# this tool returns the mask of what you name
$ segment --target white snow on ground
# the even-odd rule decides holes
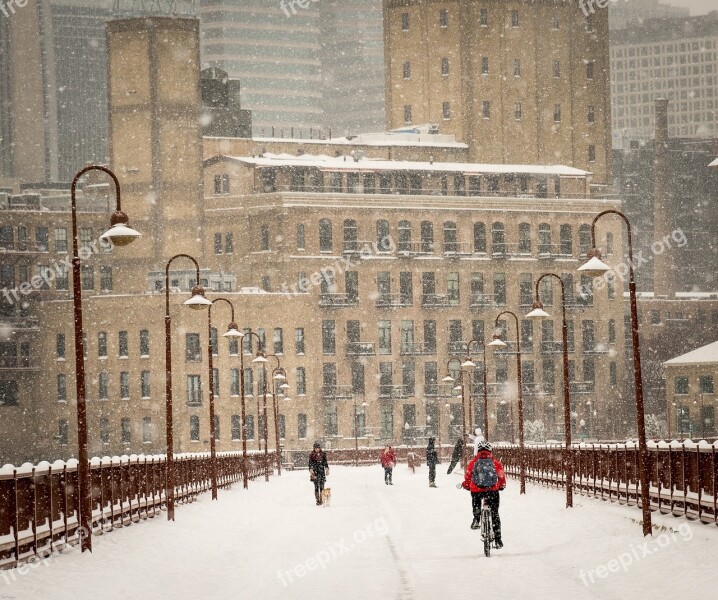
[[[622,599],[633,597],[710,597],[718,587],[718,527],[655,514],[655,525],[672,528],[675,533],[657,531],[651,540],[641,537],[640,510],[576,495],[574,509],[566,510],[564,492],[529,485],[525,497],[518,494],[518,483],[512,479],[500,500],[505,548],[484,558],[479,532],[470,530],[470,494],[455,487],[461,476],[440,471],[436,490],[428,487],[426,466],[412,474],[404,464],[395,469],[393,486],[384,486],[382,469],[378,467],[335,467],[330,471],[331,507],[316,507],[307,471],[286,472],[268,482],[251,482],[247,492],[240,485],[221,493],[216,503],[205,493],[197,503],[178,507],[174,524],[163,515],[95,538],[93,555],[73,550],[19,574],[17,570],[0,572],[0,598],[41,600],[188,599],[231,600],[299,599],[320,600],[432,600],[475,598],[531,598]]]

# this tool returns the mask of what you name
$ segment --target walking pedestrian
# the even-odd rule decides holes
[[[431,437],[430,436],[426,451],[426,461],[429,468],[429,487],[437,488],[435,481],[436,475],[436,465],[439,464],[439,457],[435,447],[435,438]]]
[[[451,474],[455,467],[461,459],[462,451],[462,438],[458,438],[456,443],[452,452],[452,456],[450,464],[448,469],[447,474]]]
[[[393,469],[396,465],[396,455],[394,449],[390,445],[386,445],[380,456],[380,460],[381,464],[384,469],[384,477],[386,485],[393,485],[392,478],[392,473]]]
[[[324,489],[326,478],[329,474],[329,468],[326,453],[322,450],[320,442],[316,441],[313,446],[313,450],[309,458],[309,463],[310,479],[314,484],[316,503],[318,506],[322,504],[321,494]]]

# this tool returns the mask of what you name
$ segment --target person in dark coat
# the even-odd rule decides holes
[[[439,457],[435,448],[435,438],[431,437],[430,436],[426,451],[426,462],[429,469],[429,487],[437,487],[435,483],[436,473],[436,465],[439,464]]]
[[[452,455],[451,461],[448,469],[447,474],[451,474],[455,467],[461,459],[462,451],[462,440],[463,439],[459,438],[456,443],[453,450]]]
[[[321,492],[323,491],[327,476],[329,475],[329,468],[325,452],[321,448],[320,442],[315,442],[309,458],[309,462],[310,480],[314,482],[316,505],[322,505]]]

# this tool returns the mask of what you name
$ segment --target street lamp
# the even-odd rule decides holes
[[[466,428],[465,388],[464,385],[459,384],[453,389],[457,392],[460,388],[462,403],[462,452],[461,456],[462,466],[465,469],[467,465],[466,448],[467,433]],[[461,361],[457,358],[452,358],[447,361],[447,375],[441,380],[447,383],[451,383],[455,382],[454,378],[449,374],[450,364],[455,361],[459,363],[460,367],[459,372],[459,376],[460,382],[463,382],[464,373],[461,369]]]
[[[520,338],[521,335],[520,330],[519,319],[515,313],[507,310],[500,313],[495,320],[495,327],[498,327],[499,319],[504,315],[510,315],[515,319],[517,337],[516,341],[517,345],[517,365],[518,411],[519,447],[520,471],[520,493],[525,495],[526,472],[524,442],[523,406],[522,387],[522,372],[521,361]],[[494,334],[493,341],[488,345],[494,349],[504,348],[508,345],[502,341],[499,334]]]
[[[565,439],[565,447],[563,457],[563,461],[566,486],[566,507],[573,507],[573,458],[571,446],[572,442],[571,419],[568,343],[568,328],[566,314],[566,308],[565,285],[563,279],[555,273],[544,273],[537,279],[535,286],[535,300],[533,304],[533,309],[525,316],[534,320],[542,320],[550,317],[540,300],[539,293],[540,282],[546,277],[553,277],[559,281],[561,292],[562,318],[562,351],[563,373],[564,417]]]
[[[240,347],[240,385],[242,430],[243,468],[243,485],[244,489],[248,489],[248,470],[246,416],[245,389],[244,356],[243,343]],[[258,342],[261,343],[261,338],[254,332],[249,330],[245,333],[237,332],[237,334],[230,334],[229,330],[224,336],[242,338],[249,335],[250,341],[251,348],[251,336],[257,337]],[[259,408],[256,416],[259,420]]]
[[[483,340],[473,339],[467,343],[467,356],[465,361],[461,366],[470,370],[476,367],[476,365],[471,358],[471,346],[474,344],[480,344],[482,349],[483,367],[482,377],[483,381],[484,418],[484,430],[483,434],[486,441],[489,439],[488,430],[489,425],[488,414],[487,372],[486,351],[486,347]],[[473,425],[473,409],[471,401],[471,389],[470,392],[470,416],[471,422]]]
[[[289,389],[289,385],[286,381],[286,371],[281,367],[279,357],[274,354],[271,354],[267,357],[274,357],[277,361],[277,366],[272,372],[272,399],[275,428],[275,450],[278,474],[281,475],[281,464],[280,441],[278,423],[278,406],[276,396],[276,390],[280,381],[285,382],[281,384],[280,389]]]
[[[116,194],[116,210],[111,216],[110,229],[99,237],[101,241],[109,242],[120,247],[128,245],[142,235],[128,226],[129,219],[121,209],[121,191],[118,179],[110,169],[100,166],[92,165],[81,170],[74,177],[71,188],[71,213],[73,244],[72,272],[73,276],[73,299],[75,354],[75,367],[77,404],[76,409],[78,429],[78,519],[79,531],[85,533],[81,536],[81,551],[92,550],[92,493],[90,483],[90,469],[88,451],[88,441],[86,403],[86,389],[84,365],[84,337],[82,303],[81,266],[78,244],[76,188],[79,180],[88,172],[94,170],[102,171],[111,177],[114,183]]]
[[[262,418],[264,433],[264,449],[265,477],[265,481],[269,482],[268,461],[268,429],[267,406],[266,389],[267,385],[266,370],[266,363],[269,362],[265,355],[264,351],[258,351],[252,362],[261,365],[262,369],[262,383],[264,407]],[[260,418],[260,409],[259,394],[257,397],[257,410],[258,422]],[[261,449],[261,442],[258,431],[258,444]]]
[[[578,272],[594,277],[605,275],[611,268],[601,260],[601,255],[596,244],[595,226],[598,220],[605,215],[610,214],[618,215],[626,224],[627,232],[629,284],[634,376],[635,386],[637,427],[639,440],[639,450],[643,528],[644,536],[652,535],[652,522],[650,506],[650,492],[649,488],[650,480],[645,423],[645,412],[644,407],[639,336],[639,325],[637,305],[637,296],[633,264],[632,232],[629,220],[621,211],[610,209],[597,214],[592,221],[591,228],[592,247],[588,254],[588,261],[578,268]]]
[[[358,458],[359,454],[358,447],[358,422],[357,405],[356,398],[357,397],[353,396],[354,408],[354,419],[355,441],[355,466],[358,466]],[[367,402],[363,401],[361,405],[364,409],[368,406]]]
[[[217,500],[217,474],[216,451],[216,439],[214,393],[214,379],[213,358],[212,335],[212,322],[211,315],[213,305],[218,302],[224,302],[229,305],[231,312],[231,322],[228,327],[228,331],[224,334],[224,337],[242,337],[235,322],[235,313],[233,304],[225,298],[217,298],[212,301],[208,308],[208,359],[209,381],[209,408],[210,430],[210,456],[211,478],[212,499]]]
[[[173,413],[171,339],[170,290],[169,269],[174,260],[180,258],[186,258],[193,262],[196,270],[196,284],[192,290],[190,298],[182,303],[194,310],[199,310],[211,306],[211,302],[204,297],[204,289],[200,284],[200,271],[199,266],[195,258],[186,254],[177,254],[167,261],[165,272],[165,349],[166,368],[165,370],[166,382],[166,488],[165,492],[168,520],[174,520],[174,465],[173,442]]]

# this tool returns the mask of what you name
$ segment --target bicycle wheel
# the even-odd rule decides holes
[[[486,557],[490,557],[491,544],[492,540],[492,530],[491,517],[489,511],[485,510],[482,515],[482,534],[484,546],[484,553]]]

